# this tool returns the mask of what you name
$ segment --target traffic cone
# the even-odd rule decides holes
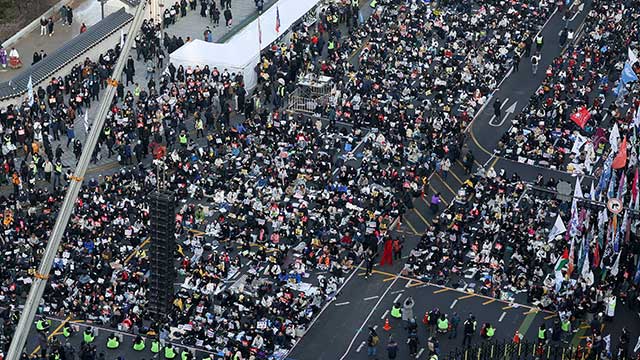
[[[391,330],[392,327],[390,325],[389,320],[390,319],[386,318],[385,323],[383,327],[384,330],[387,331]]]

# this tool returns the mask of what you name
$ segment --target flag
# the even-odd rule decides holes
[[[632,190],[631,188],[632,194],[632,198],[631,196],[632,202],[637,202],[638,194],[638,190],[637,186],[638,186],[639,175],[638,168],[636,167],[634,172],[634,176],[632,184]]]
[[[594,187],[594,183],[592,180],[591,184],[590,191],[589,195],[590,194],[589,198],[592,200],[595,200],[596,198],[596,191]]]
[[[122,29],[120,31],[120,48],[122,49],[124,47],[125,39],[124,33]]]
[[[612,171],[607,192],[607,199],[610,199],[615,197],[615,193],[616,177],[616,173]]]
[[[621,256],[622,251],[619,251],[615,261],[611,269],[611,275],[615,276],[613,277],[617,276],[617,275],[619,271],[619,264]]]
[[[579,177],[576,177],[576,183],[574,189],[574,193],[573,197],[576,198],[580,199],[584,198],[584,197],[581,186],[581,181]]]
[[[633,122],[634,126],[636,127],[640,126],[640,104],[636,110]]]
[[[598,242],[596,242],[594,250],[593,259],[593,267],[599,267],[600,261],[599,249],[599,245]]]
[[[620,136],[619,129],[617,123],[614,123],[613,127],[609,135],[609,142],[612,149],[618,149],[619,145]]]
[[[567,273],[567,277],[570,278],[572,273],[573,273],[574,268],[575,248],[574,250],[575,244],[575,242],[573,237],[572,236],[570,249],[569,253],[568,266]]]
[[[637,61],[638,63],[638,58],[635,54],[633,50],[630,48],[628,48],[628,62],[632,67]]]
[[[611,354],[611,348],[610,350],[611,344],[611,334],[606,335],[603,339],[605,343],[605,349],[607,353],[607,354]]]
[[[32,106],[34,102],[34,95],[32,79],[31,75],[30,74],[27,86],[28,96],[28,102],[29,106]]]
[[[634,278],[634,282],[636,285],[640,285],[640,259],[638,260],[637,269]]]
[[[259,44],[262,45],[262,35],[261,24],[260,17],[258,17],[258,30]]]
[[[588,138],[577,133],[576,138],[574,144],[571,150],[572,154],[579,155],[580,150],[584,144],[588,141]]]
[[[566,228],[560,216],[561,215],[558,215],[554,224],[549,234],[548,238],[550,242],[558,235],[563,234],[566,230]]]
[[[618,153],[614,159],[612,163],[612,168],[615,169],[619,169],[623,168],[626,164],[627,160],[627,141],[626,136],[625,136],[622,141],[619,148]]]
[[[567,248],[565,248],[563,254],[558,259],[555,266],[555,271],[557,272],[562,270],[569,262],[569,252]]]
[[[570,119],[579,126],[584,129],[584,127],[588,120],[590,119],[591,115],[589,111],[586,107],[582,106],[576,113],[571,114]]]
[[[279,7],[276,7],[276,14],[275,29],[278,34],[280,31],[281,24],[279,11]]]
[[[85,133],[88,134],[89,132],[88,112],[89,111],[85,111],[83,120],[84,130],[85,128]]]
[[[614,93],[616,96],[620,96],[621,92],[625,85],[631,82],[637,81],[638,78],[629,62],[625,62],[625,65],[621,74],[618,86],[614,89]]]

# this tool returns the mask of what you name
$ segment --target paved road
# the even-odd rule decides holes
[[[470,312],[475,313],[479,324],[490,321],[498,330],[496,337],[500,339],[511,339],[516,329],[528,339],[535,340],[535,330],[543,322],[550,323],[555,315],[551,313],[538,312],[524,305],[513,305],[472,294],[461,293],[459,289],[441,288],[412,279],[396,276],[402,267],[397,263],[390,267],[378,270],[370,280],[362,278],[364,271],[358,270],[333,304],[329,305],[319,319],[289,355],[293,359],[307,359],[311,353],[318,359],[366,359],[366,347],[361,344],[367,337],[368,326],[376,326],[380,333],[392,304],[396,299],[401,300],[410,295],[416,300],[415,314],[419,321],[427,309],[437,307],[446,312],[457,311],[464,318]],[[568,173],[524,164],[494,156],[493,151],[499,139],[511,126],[510,119],[526,105],[531,94],[537,89],[544,77],[544,70],[533,77],[528,59],[523,59],[518,72],[509,74],[487,104],[491,105],[496,96],[504,101],[503,113],[512,111],[502,119],[492,118],[494,112],[488,110],[480,111],[471,126],[466,147],[474,153],[476,160],[476,167],[483,166],[505,169],[509,175],[516,171],[524,181],[533,181],[540,173],[546,178],[552,177],[572,183],[576,180]],[[430,177],[428,193],[413,202],[414,207],[404,215],[398,233],[406,236],[405,249],[411,249],[417,240],[417,236],[423,233],[433,218],[427,202],[433,193],[438,192],[443,198],[444,205],[449,205],[454,199],[459,188],[469,178],[460,161],[454,163],[447,180],[436,174]],[[556,36],[565,24],[560,14],[554,14],[542,30],[545,40],[539,69],[544,69],[561,50]],[[622,326],[631,327],[632,334],[637,334],[640,329],[637,319],[638,314],[631,312],[625,307],[619,307],[620,319],[634,319],[628,322],[620,321],[606,325],[605,333],[610,331],[615,345]],[[392,330],[401,346],[401,358],[407,358],[408,349],[404,343],[407,335],[401,324],[392,322]],[[570,28],[578,29],[585,19],[590,5],[588,1],[583,12],[577,14],[570,22]],[[461,345],[461,340],[440,339],[443,351]],[[583,327],[570,339],[574,345],[583,340],[587,330]],[[420,325],[421,347],[425,347],[426,329]],[[386,336],[382,335],[381,344],[386,345]],[[422,351],[422,359],[427,357]]]

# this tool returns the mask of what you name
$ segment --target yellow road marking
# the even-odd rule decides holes
[[[480,144],[476,138],[472,128],[469,132],[471,135],[471,137],[476,146],[482,151],[491,156],[493,155],[493,153],[489,151]]]
[[[404,221],[414,233],[415,235],[419,235],[419,234],[415,228],[408,220],[405,215],[404,220]]]
[[[132,253],[128,255],[124,262],[126,264],[130,262],[137,253],[140,250],[148,244],[150,243],[150,237],[148,237],[132,251]]]
[[[419,211],[415,208],[413,208],[414,211],[422,221],[426,224],[431,225],[431,224]]]
[[[492,163],[490,167],[490,168],[494,167],[497,162],[501,159],[500,157],[496,157],[494,161]]]
[[[435,294],[437,294],[445,292],[451,290],[447,288],[441,288],[443,289],[436,290],[432,293]]]
[[[453,171],[449,171],[449,174],[453,176],[461,185],[465,182],[459,178]]]
[[[64,327],[65,323],[67,323],[71,318],[71,316],[67,316],[67,318],[62,322],[60,324],[49,336],[48,334],[47,340],[49,340],[54,336],[58,334],[58,331]],[[39,345],[31,352],[31,356],[33,356],[40,351],[41,347]]]
[[[502,307],[502,310],[507,310],[512,309],[512,306],[509,305],[507,306]]]
[[[469,298],[474,297],[477,295],[475,294],[467,294],[469,295],[462,296],[457,299],[459,300],[463,300]]]
[[[544,316],[544,320],[549,320],[557,316],[554,314],[550,315],[549,315],[545,317]]]
[[[536,313],[540,311],[539,310],[534,308],[531,309],[523,313],[523,315],[527,315],[532,313]]]
[[[482,305],[487,305],[492,303],[495,302],[495,299],[492,299],[488,300],[482,303]]]
[[[414,282],[407,285],[407,287],[411,288],[412,287],[421,286],[419,285],[424,285],[424,283],[422,282],[415,282],[415,280],[411,280],[413,281],[414,281]]]
[[[441,178],[439,174],[435,173],[433,174],[438,177],[438,178],[445,186],[454,196],[456,195],[456,191],[455,191],[450,187],[448,183]]]

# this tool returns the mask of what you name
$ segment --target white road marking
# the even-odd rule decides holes
[[[385,319],[387,316],[389,312],[388,308],[386,311],[385,309],[385,311],[381,317],[381,320],[385,320]]]
[[[375,299],[379,297],[379,295],[375,295],[377,296],[373,296],[364,298],[364,301],[367,301]]]
[[[378,326],[379,325],[376,325],[372,328],[375,330],[377,330]]]
[[[336,303],[335,306],[341,306],[350,304],[350,302],[344,302],[340,303]]]
[[[396,294],[404,292],[406,290],[397,290],[395,291],[389,293],[391,294]]]
[[[414,280],[409,280],[405,286],[405,288],[409,288],[411,285],[413,281]]]
[[[504,318],[506,314],[506,312],[503,312],[500,317],[498,321],[501,322],[502,322],[502,321]]]
[[[359,353],[362,349],[366,343],[367,342],[363,341],[362,342],[358,347],[355,351]]]
[[[393,302],[394,303],[398,302],[399,298],[400,299],[402,295],[402,293],[399,293],[396,297]]]
[[[503,99],[503,103],[501,105],[500,109],[504,108],[504,107],[509,100],[508,96],[507,99],[506,97],[504,101]]]
[[[415,357],[416,359],[420,358],[420,357],[423,353],[425,349],[423,348],[421,348]]]
[[[455,299],[452,303],[450,307],[450,309],[453,309],[457,303],[458,301],[458,299]]]
[[[516,107],[518,102],[516,100],[509,108],[505,110],[504,115],[501,120],[497,123],[496,124],[493,120],[495,119],[495,114],[489,122],[489,125],[495,127],[500,127],[504,124],[508,117],[516,112]]]

